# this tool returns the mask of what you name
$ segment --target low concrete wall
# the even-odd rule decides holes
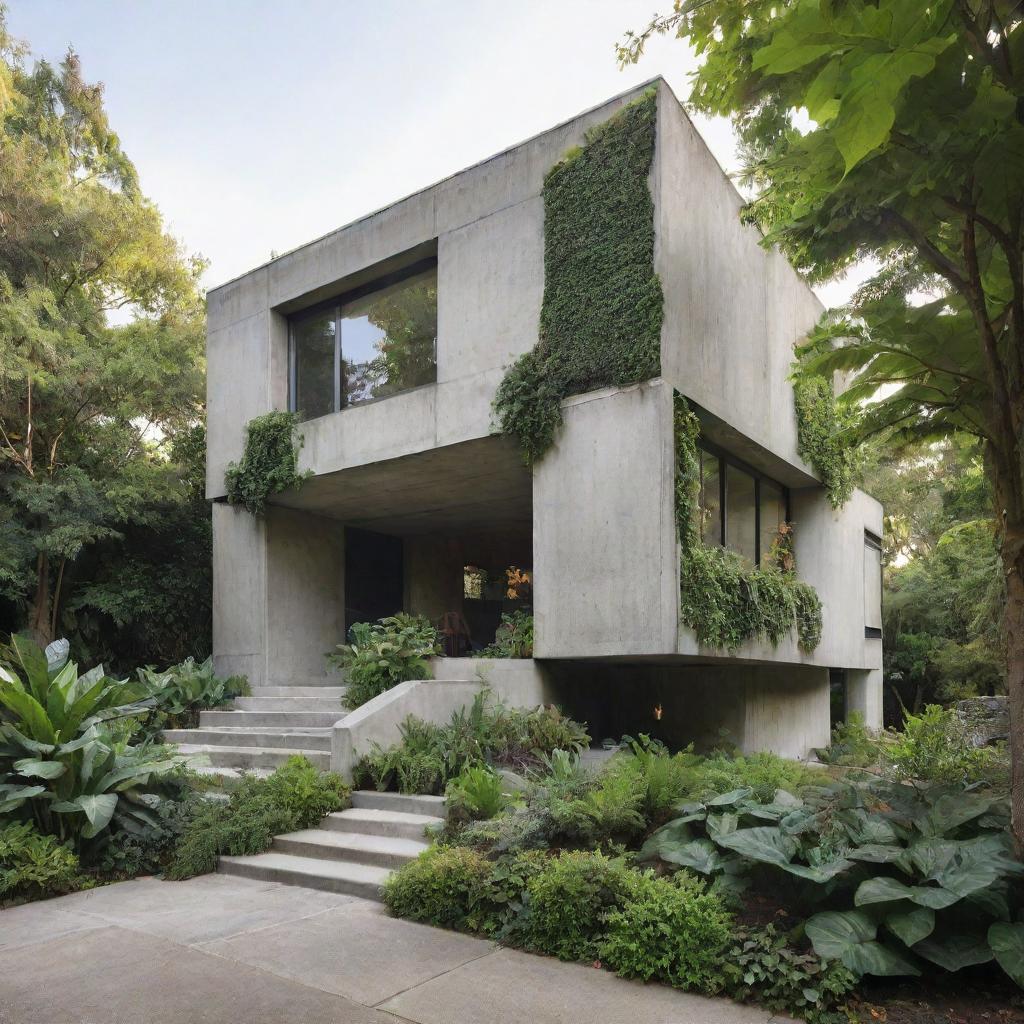
[[[377,744],[386,748],[401,740],[400,725],[411,715],[428,722],[442,724],[448,721],[454,712],[469,705],[482,689],[490,689],[496,699],[512,707],[534,707],[547,701],[549,693],[545,672],[531,659],[433,658],[432,665],[435,679],[407,681],[379,695],[347,715],[335,724],[332,735],[331,768],[350,782],[354,764]]]

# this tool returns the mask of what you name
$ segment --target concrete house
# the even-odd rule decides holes
[[[830,697],[844,687],[845,704],[877,727],[881,719],[881,507],[860,491],[835,511],[816,472],[798,455],[798,428],[789,376],[795,343],[817,322],[822,306],[783,256],[760,247],[758,232],[740,221],[742,201],[663,80],[656,80],[265,264],[208,293],[208,495],[214,506],[214,659],[219,674],[247,674],[255,693],[231,712],[207,712],[195,740],[207,748],[267,750],[267,764],[287,749],[313,750],[324,764],[352,756],[359,721],[392,724],[409,712],[446,714],[484,679],[511,702],[556,701],[600,737],[647,731],[681,742],[728,738],[745,750],[767,749],[798,758],[829,739]],[[663,294],[657,371],[643,379],[564,396],[553,445],[529,466],[515,437],[502,432],[492,403],[510,365],[537,346],[546,285],[545,176],[593,130],[653,90],[656,129],[646,180],[653,220],[653,267]],[[768,557],[781,525],[791,523],[797,577],[815,589],[821,604],[821,635],[814,649],[802,649],[793,630],[773,643],[755,634],[732,648],[702,645],[682,613],[676,410],[680,396],[698,419],[700,543],[726,546],[752,568]],[[434,681],[352,713],[347,727],[324,658],[354,624],[398,611],[423,614],[448,629],[450,657],[437,659]],[[299,413],[301,487],[275,495],[262,518],[226,502],[225,470],[243,455],[247,422],[271,410]],[[493,638],[501,613],[529,605],[535,618],[534,659],[507,663],[473,658]]]

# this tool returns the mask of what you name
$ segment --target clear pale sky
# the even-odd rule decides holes
[[[73,44],[89,81],[102,81],[110,120],[139,171],[144,191],[159,205],[174,235],[211,262],[204,284],[216,285],[282,253],[545,129],[658,73],[685,99],[693,58],[681,41],[658,39],[639,66],[619,71],[612,47],[628,28],[640,29],[660,5],[654,0],[211,0],[7,0],[11,34],[28,42],[34,55],[57,62]],[[733,139],[727,122],[698,120],[698,127],[726,170],[735,169]],[[849,289],[839,284],[818,291],[826,302],[842,301]]]

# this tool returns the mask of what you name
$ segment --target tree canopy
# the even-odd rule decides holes
[[[0,594],[15,607],[27,609],[28,625],[42,641],[55,635],[67,579],[80,556],[98,543],[120,539],[126,523],[158,525],[160,501],[185,498],[181,465],[170,458],[175,438],[201,421],[203,382],[203,309],[197,281],[203,262],[187,256],[165,228],[159,210],[142,194],[138,177],[103,109],[102,86],[87,83],[73,51],[56,67],[42,60],[30,65],[25,49],[10,37],[0,17],[0,517],[6,525],[0,537]]]

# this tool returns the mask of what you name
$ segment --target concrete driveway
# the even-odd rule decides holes
[[[775,1019],[765,1011],[619,979],[604,971],[504,949],[488,941],[390,918],[379,904],[352,897],[220,875],[207,875],[182,883],[138,879],[0,912],[0,1024],[327,1024],[394,1024],[397,1020],[431,1024],[575,1024],[590,1017],[605,1024],[768,1024]]]

